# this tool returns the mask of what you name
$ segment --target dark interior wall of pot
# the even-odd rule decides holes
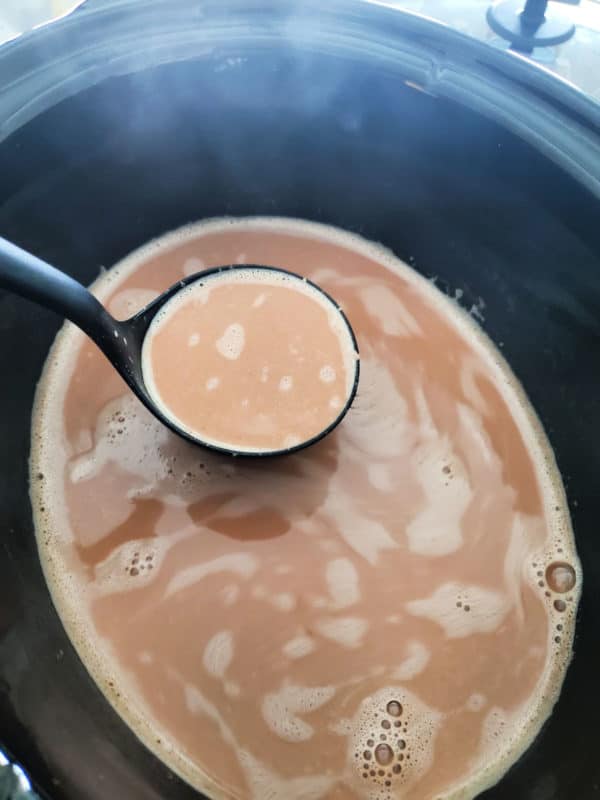
[[[0,232],[86,282],[140,244],[186,222],[221,215],[291,215],[339,225],[385,244],[452,295],[460,288],[462,305],[479,308],[485,330],[500,346],[525,387],[548,432],[565,479],[586,580],[574,660],[558,708],[533,747],[488,798],[585,799],[597,797],[600,773],[596,751],[600,698],[596,685],[600,662],[597,634],[600,605],[600,544],[596,533],[600,510],[597,476],[600,472],[600,369],[596,363],[600,333],[600,201],[532,148],[478,114],[404,84],[399,75],[360,62],[322,55],[272,51],[216,64],[209,60],[178,63],[108,80],[61,103],[31,121],[0,144]],[[0,452],[0,738],[54,798],[191,798],[194,794],[147,753],[102,699],[75,655],[52,608],[37,560],[27,490],[30,412],[35,384],[59,321],[49,313],[0,292],[0,354],[2,437]]]

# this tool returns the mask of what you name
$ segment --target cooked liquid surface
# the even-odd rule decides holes
[[[148,391],[163,413],[190,434],[211,445],[241,452],[272,452],[293,448],[316,437],[333,425],[347,405],[354,383],[356,358],[351,332],[335,305],[317,289],[301,279],[270,270],[237,268],[209,275],[183,289],[163,307],[148,329],[143,346],[143,374]]]
[[[238,262],[280,266],[308,276],[338,300],[352,321],[362,358],[359,393],[343,424],[318,445],[281,460],[242,462],[188,445],[147,414],[93,345],[70,325],[65,327],[49,357],[34,409],[31,478],[40,556],[55,603],[74,644],[102,691],[137,734],[172,768],[211,797],[245,800],[378,800],[470,797],[500,777],[536,734],[557,697],[570,656],[581,577],[562,488],[548,444],[519,387],[496,350],[454,304],[387,251],[341,231],[292,220],[218,220],[181,230],[135,253],[97,282],[96,292],[116,316],[127,317],[181,277],[209,266]]]

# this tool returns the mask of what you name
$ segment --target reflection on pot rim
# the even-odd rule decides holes
[[[26,9],[13,7],[13,13],[20,11],[23,15],[27,16],[27,20],[20,19],[10,23],[0,20],[0,47],[29,31],[39,29],[64,19],[85,3],[88,0],[62,0],[54,1],[44,12],[36,8],[28,13]],[[4,9],[3,13],[6,17],[8,11]]]

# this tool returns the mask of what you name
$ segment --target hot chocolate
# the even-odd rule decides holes
[[[244,462],[201,450],[172,434],[145,411],[91,342],[67,324],[53,347],[38,389],[33,418],[31,491],[40,556],[56,607],[81,657],[105,695],[140,738],[173,769],[211,797],[259,800],[380,800],[472,797],[498,779],[526,748],[552,710],[570,658],[581,576],[561,481],[548,442],[520,386],[495,347],[457,305],[385,249],[333,228],[287,219],[213,220],[177,231],[134,253],[97,281],[94,290],[112,312],[125,318],[181,277],[204,268],[236,262],[280,266],[308,276],[338,300],[352,321],[361,354],[361,380],[357,397],[342,425],[315,446],[283,459]],[[226,336],[231,353],[239,336]]]

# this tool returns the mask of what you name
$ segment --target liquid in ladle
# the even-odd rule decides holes
[[[187,286],[163,306],[147,332],[143,347],[143,374],[148,391],[162,412],[193,436],[208,444],[242,453],[270,452],[289,449],[311,440],[332,426],[344,411],[354,387],[358,356],[349,326],[332,301],[310,283],[295,276],[268,269],[241,267],[214,272]]]

